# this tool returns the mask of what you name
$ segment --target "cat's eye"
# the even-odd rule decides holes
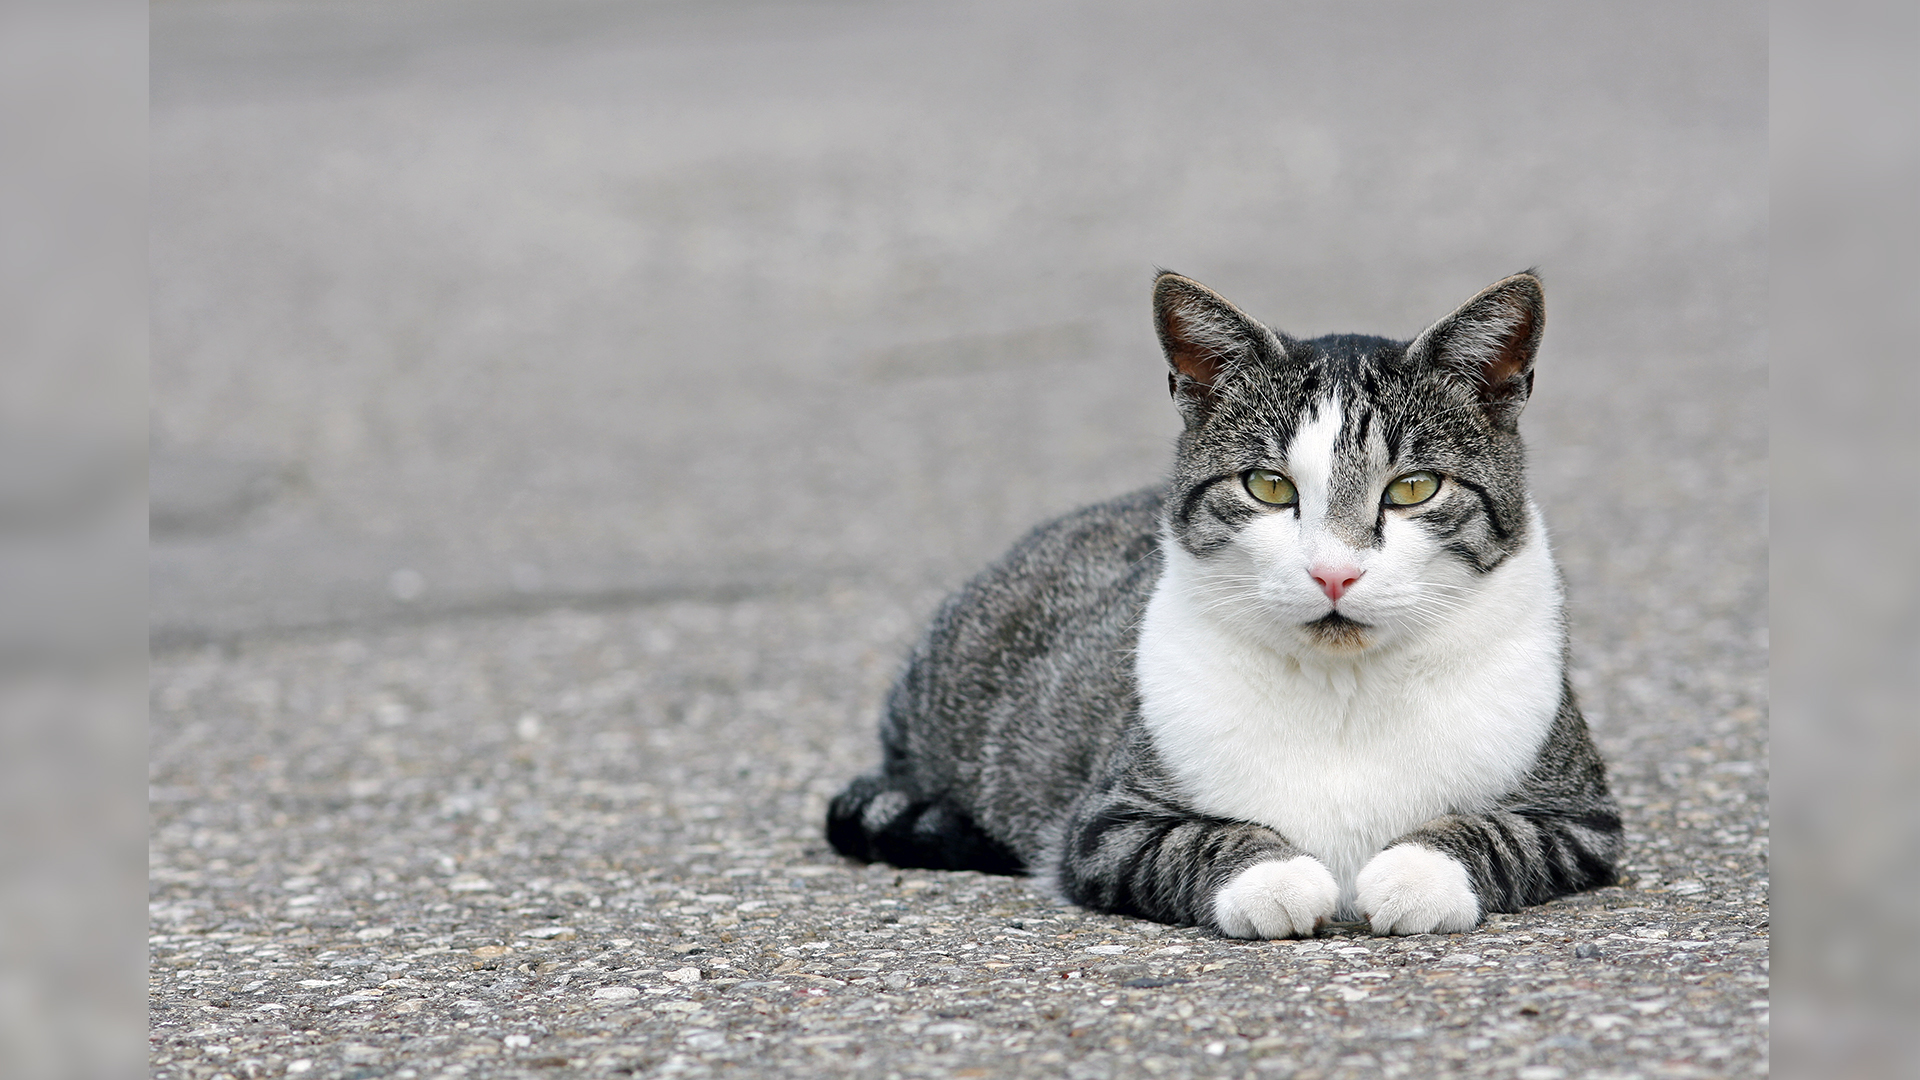
[[[1384,497],[1386,504],[1397,506],[1414,506],[1431,499],[1439,489],[1440,479],[1435,473],[1428,471],[1417,471],[1397,478],[1387,485]]]
[[[1246,489],[1257,501],[1276,506],[1286,506],[1297,502],[1297,492],[1292,482],[1283,474],[1270,470],[1256,469],[1248,472],[1244,481]]]

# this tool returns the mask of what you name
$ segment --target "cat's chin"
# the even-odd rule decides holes
[[[1348,618],[1337,611],[1331,611],[1325,616],[1303,625],[1303,629],[1310,641],[1326,651],[1346,655],[1358,654],[1376,643],[1378,635],[1374,627]]]

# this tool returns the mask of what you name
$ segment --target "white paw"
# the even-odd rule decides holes
[[[1328,869],[1317,859],[1304,855],[1284,860],[1273,859],[1257,863],[1239,873],[1216,893],[1214,908],[1215,923],[1225,935],[1238,938],[1279,938],[1311,935],[1318,923],[1333,915],[1339,898],[1339,887]]]
[[[1453,857],[1416,843],[1403,843],[1375,855],[1356,877],[1356,908],[1369,919],[1375,934],[1453,933],[1468,930],[1479,924],[1480,908],[1464,865]]]

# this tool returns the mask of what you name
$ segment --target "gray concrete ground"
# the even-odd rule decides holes
[[[153,6],[152,1070],[158,1077],[696,1075],[1745,1077],[1766,1071],[1765,16],[1759,5],[1016,5],[174,2]],[[1044,516],[1154,480],[1175,427],[1145,309],[1154,264],[1195,275],[1287,330],[1411,333],[1499,275],[1537,263],[1548,282],[1550,333],[1526,427],[1572,604],[1576,676],[1629,817],[1631,882],[1446,936],[1377,940],[1340,928],[1309,942],[1244,943],[1063,908],[1025,880],[848,866],[819,837],[825,798],[873,758],[872,715],[903,651],[940,595]]]

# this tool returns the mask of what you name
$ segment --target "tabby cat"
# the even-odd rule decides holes
[[[1170,482],[1045,523],[943,605],[884,706],[881,765],[831,801],[827,834],[845,856],[906,866],[1033,874],[1081,905],[1251,939],[1311,935],[1323,922],[1365,920],[1380,935],[1465,931],[1484,917],[1614,881],[1622,825],[1568,679],[1562,592],[1539,511],[1527,493],[1519,422],[1545,320],[1541,284],[1530,272],[1502,279],[1407,343],[1357,334],[1296,340],[1266,327],[1196,281],[1162,272],[1152,305],[1183,427]]]

